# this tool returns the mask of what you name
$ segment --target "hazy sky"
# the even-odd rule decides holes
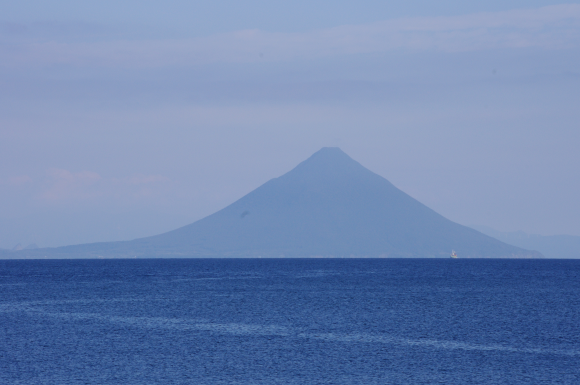
[[[563,4],[556,1],[366,1],[196,1],[0,1],[0,248],[13,248],[17,243],[50,246],[99,241],[122,240],[157,234],[193,222],[229,204],[271,178],[283,174],[323,146],[339,146],[354,159],[446,217],[462,224],[484,225],[503,231],[521,230],[535,234],[580,234],[580,1]]]

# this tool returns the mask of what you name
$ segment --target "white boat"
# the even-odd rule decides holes
[[[450,257],[455,259],[458,258],[456,253],[453,249],[452,252],[450,256]]]

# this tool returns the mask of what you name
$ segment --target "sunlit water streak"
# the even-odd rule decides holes
[[[536,348],[519,348],[497,345],[482,345],[459,342],[424,339],[413,339],[384,335],[376,335],[360,333],[354,334],[322,333],[308,333],[302,332],[298,329],[272,325],[246,324],[233,323],[223,324],[201,322],[196,320],[156,317],[131,317],[109,316],[91,313],[69,313],[53,312],[46,310],[41,306],[64,304],[79,303],[118,302],[150,301],[153,299],[114,299],[108,300],[40,301],[31,303],[13,304],[0,306],[0,312],[11,312],[22,311],[34,313],[49,317],[65,318],[73,320],[89,319],[128,325],[134,327],[172,329],[182,331],[207,331],[218,333],[235,335],[280,336],[291,338],[300,338],[349,343],[371,343],[392,344],[425,347],[437,349],[451,349],[512,352],[535,354],[545,354],[575,356],[580,355],[580,350],[555,350]]]

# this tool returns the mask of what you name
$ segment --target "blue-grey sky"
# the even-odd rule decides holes
[[[17,243],[50,246],[99,241],[130,239],[160,233],[192,222],[223,207],[275,176],[280,176],[323,146],[339,146],[356,160],[443,215],[462,224],[487,226],[503,231],[522,230],[531,233],[580,235],[580,154],[580,2],[534,1],[411,1],[405,2],[277,1],[117,1],[54,1],[2,2],[0,16],[0,248],[13,248]]]

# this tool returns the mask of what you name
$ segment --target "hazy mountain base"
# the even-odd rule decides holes
[[[472,226],[472,227],[485,234],[493,237],[503,242],[527,249],[537,250],[548,258],[571,259],[580,258],[580,236],[564,235],[559,235],[545,236],[534,234],[528,234],[522,231],[512,232],[501,232],[485,226]]]
[[[104,250],[99,244],[89,244],[87,245],[71,246],[33,250],[12,251],[8,250],[0,250],[0,259],[120,259],[143,258],[449,258],[451,254],[443,252],[429,255],[417,255],[408,253],[358,254],[283,254],[268,251],[260,252],[236,253],[200,252],[195,253],[176,250],[165,249],[156,251],[121,247],[108,251]],[[470,255],[460,256],[460,258],[500,258],[531,259],[546,258],[541,253],[525,250],[521,253],[515,253],[498,257],[493,257],[482,255]]]
[[[191,224],[164,234],[131,241],[87,244],[48,249],[24,250],[9,254],[13,258],[123,258],[146,257],[250,258],[308,257],[435,258],[448,258],[452,250],[456,251],[459,258],[541,258],[542,254],[510,245],[449,220],[427,207],[397,188],[384,178],[368,170],[337,148],[323,148],[289,172],[278,178],[274,178],[222,210]]]

